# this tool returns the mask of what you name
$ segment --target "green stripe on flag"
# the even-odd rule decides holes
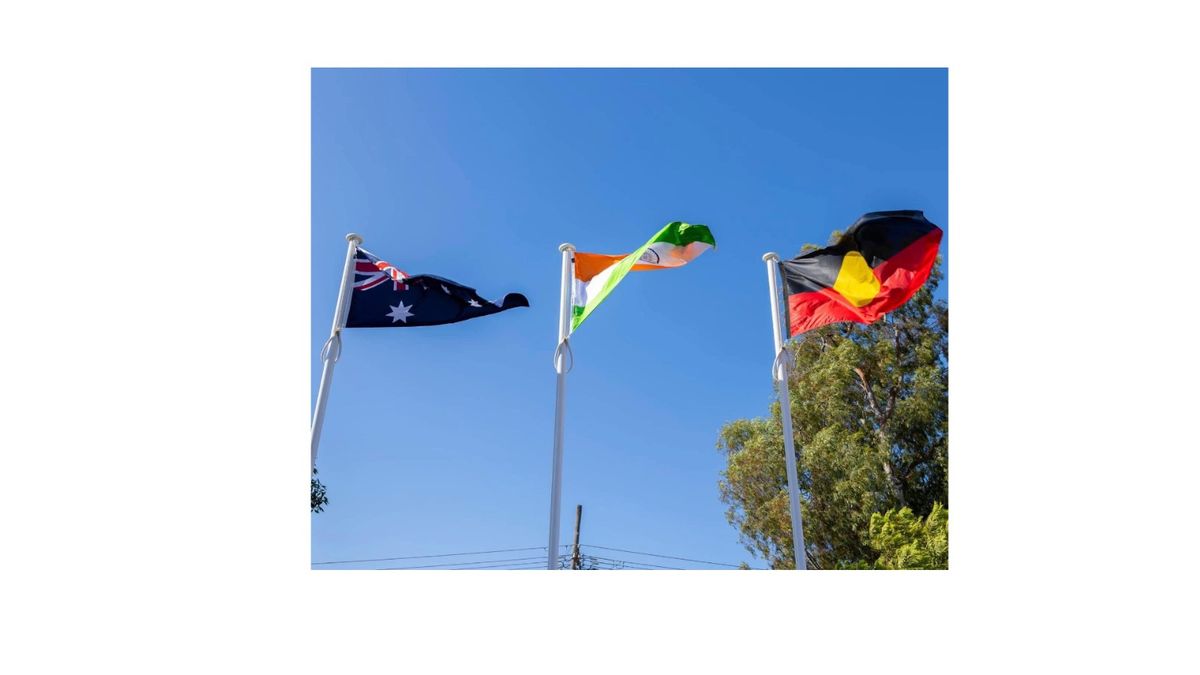
[[[709,229],[703,225],[695,225],[679,221],[675,221],[668,224],[646,243],[628,255],[615,265],[597,275],[593,280],[607,274],[599,291],[594,293],[589,292],[585,306],[572,306],[572,332],[578,328],[582,323],[622,280],[650,247],[655,244],[662,243],[683,247],[693,243],[707,244],[715,248],[716,242]]]
[[[684,222],[676,221],[668,224],[641,249],[643,250],[651,244],[660,242],[676,244],[682,246],[695,242],[707,243],[715,248],[716,243],[709,229],[703,225],[694,225]]]

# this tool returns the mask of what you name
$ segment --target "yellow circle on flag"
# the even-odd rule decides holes
[[[871,302],[876,296],[880,289],[880,282],[863,256],[857,251],[850,251],[844,255],[842,264],[833,288],[856,307],[861,307]]]

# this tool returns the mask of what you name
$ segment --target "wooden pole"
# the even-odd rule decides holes
[[[582,505],[577,505],[576,510],[576,514],[574,534],[574,540],[572,562],[572,569],[577,570],[581,569],[581,557],[579,540],[582,514]]]

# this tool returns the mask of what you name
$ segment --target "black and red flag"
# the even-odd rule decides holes
[[[936,258],[943,232],[916,210],[869,212],[851,226],[834,245],[805,253],[781,264],[790,335],[795,335],[835,322],[871,323],[903,304],[914,295],[928,277]]]

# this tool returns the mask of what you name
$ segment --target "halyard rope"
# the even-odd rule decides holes
[[[335,364],[340,357],[341,346],[340,335],[340,330],[331,335],[324,345],[321,351],[321,357],[322,361],[330,360]]]
[[[573,368],[573,353],[569,344],[569,338],[564,338],[556,348],[554,355],[554,365],[556,372],[565,374],[570,372]],[[560,365],[566,361],[562,358],[564,347],[567,355],[570,357],[570,365],[564,370],[560,370]]]

